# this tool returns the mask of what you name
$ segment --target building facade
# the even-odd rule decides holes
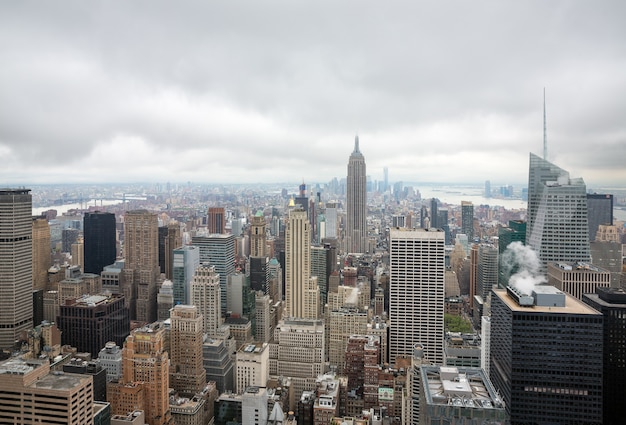
[[[359,148],[359,140],[357,135],[355,139],[354,149],[349,158],[347,169],[346,196],[346,212],[345,251],[359,253],[366,252],[367,244],[367,186],[366,165],[364,157]]]
[[[84,248],[84,272],[90,273],[100,274],[106,266],[113,264],[116,259],[116,223],[115,214],[98,211],[93,212],[85,212],[83,220]]]

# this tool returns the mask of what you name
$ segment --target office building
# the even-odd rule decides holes
[[[266,227],[265,216],[264,218],[263,213],[260,209],[252,218],[252,222],[250,228],[250,257],[266,257]]]
[[[130,331],[130,322],[128,309],[125,307],[124,296],[119,294],[111,295],[85,295],[78,298],[69,298],[61,305],[57,324],[62,333],[62,344],[76,347],[79,352],[89,352],[94,359],[108,342],[112,341],[121,346]]]
[[[513,288],[492,290],[490,354],[490,378],[504,400],[512,424],[531,423],[544,423],[567,424],[571,423],[602,424],[603,317],[600,313],[573,297],[549,285],[537,285],[529,295]]]
[[[136,295],[136,304],[135,313],[131,312],[131,319],[149,323],[154,322],[157,317],[157,296],[158,286],[157,282],[160,277],[160,270],[158,260],[158,221],[157,214],[142,210],[134,210],[126,213],[124,217],[124,249],[126,261],[124,271],[125,279],[125,285],[130,285],[133,290],[129,291]]]
[[[217,331],[221,324],[221,301],[220,276],[216,273],[215,267],[204,264],[196,269],[192,282],[191,289],[191,304],[197,307],[199,312],[203,318],[203,330],[211,337],[217,337]]]
[[[172,396],[171,399],[170,410],[172,418],[174,424],[179,425],[205,425],[208,419],[205,419],[205,413],[207,400],[201,395],[197,395],[189,398],[177,396]]]
[[[474,240],[474,207],[472,203],[468,201],[461,201],[461,233],[465,234],[470,242]]]
[[[332,310],[329,314],[329,338],[328,351],[329,361],[332,366],[336,367],[337,373],[341,374],[344,370],[347,349],[349,340],[352,335],[363,335],[367,332],[368,314],[366,310],[362,310],[353,306],[351,307],[344,307],[336,310]]]
[[[71,252],[71,248],[72,244],[76,243],[79,237],[80,233],[81,233],[79,229],[71,228],[67,228],[62,230],[62,245],[61,252]],[[49,228],[48,231],[49,233]]]
[[[83,219],[84,247],[84,272],[89,273],[100,274],[105,267],[114,263],[116,259],[116,223],[115,214],[99,211],[93,212],[86,212]]]
[[[337,202],[328,202],[326,204],[325,215],[325,228],[324,237],[328,239],[338,239],[338,229],[337,206]]]
[[[78,237],[76,241],[71,245],[71,249],[70,254],[71,254],[71,258],[70,265],[79,267],[82,270],[84,270],[84,241],[83,237]]]
[[[191,283],[196,270],[200,265],[200,250],[197,246],[187,245],[173,250],[172,254],[173,258],[172,267],[172,277],[174,304],[191,304],[190,295]]]
[[[33,290],[38,290],[45,291],[48,280],[48,270],[51,265],[51,243],[50,228],[48,222],[45,218],[34,218],[32,224],[32,286]]]
[[[501,399],[487,376],[481,368],[444,367],[424,365],[420,367],[421,379],[421,389],[419,401],[419,424],[452,423],[462,423],[468,425],[480,425],[484,424],[499,425],[505,425],[509,424],[508,416]]]
[[[603,316],[603,424],[621,423],[626,416],[626,405],[623,400],[623,386],[626,379],[626,339],[626,293],[623,289],[609,288],[597,288],[596,292],[583,295],[583,302],[600,312]]]
[[[441,230],[407,229],[391,229],[390,234],[390,305],[389,309],[390,329],[390,363],[394,363],[399,356],[410,356],[416,343],[423,344],[426,358],[434,364],[443,364],[444,308],[445,286],[445,257],[444,234]]]
[[[176,221],[165,226],[158,227],[159,248],[158,249],[160,272],[165,274],[166,278],[171,280],[173,276],[173,252],[174,250],[183,246],[180,225]]]
[[[613,225],[613,194],[595,194],[587,194],[588,221],[589,229],[589,241],[591,242],[596,241],[596,236],[600,225],[611,226]]]
[[[105,347],[101,349],[98,355],[98,360],[100,364],[106,371],[106,376],[107,382],[118,381],[122,376],[122,351],[119,345],[112,341],[105,343]]]
[[[251,343],[244,344],[237,350],[236,357],[236,392],[241,395],[249,387],[266,387],[269,376],[269,347],[267,343]]]
[[[271,298],[262,292],[258,291],[255,294],[255,311],[256,321],[255,340],[261,342],[268,342],[271,340],[273,327],[272,325],[271,308]]]
[[[318,285],[320,289],[320,298],[322,305],[326,305],[329,290],[328,283],[330,275],[336,268],[337,259],[336,256],[336,249],[329,244],[325,244],[321,246],[313,246],[310,248],[311,256],[311,276],[316,276],[318,280]]]
[[[609,288],[611,281],[611,273],[607,270],[601,268],[587,263],[579,262],[573,264],[561,263],[548,263],[548,284],[555,287],[560,290],[565,292],[582,301],[584,294],[592,294],[596,292],[596,288],[601,287]]]
[[[349,158],[347,169],[346,194],[346,209],[345,252],[359,253],[366,252],[367,244],[367,215],[366,166],[364,157],[359,148],[359,140],[356,135],[354,149]]]
[[[285,296],[286,308],[285,315],[289,317],[298,318],[314,319],[318,318],[320,309],[319,304],[319,289],[316,278],[311,278],[311,232],[310,225],[305,212],[301,209],[297,208],[290,211],[285,236]]]
[[[173,284],[170,280],[166,280],[162,283],[157,296],[157,310],[158,308],[157,319],[159,321],[164,321],[170,318],[170,311],[174,306]]]
[[[202,391],[206,385],[206,372],[203,366],[202,350],[203,338],[203,319],[196,306],[179,304],[172,309],[170,315],[170,345],[169,349],[171,366],[170,385],[181,395],[185,397],[192,397]]]
[[[226,223],[225,210],[223,207],[209,207],[208,212],[207,225],[209,234],[225,234],[225,229]]]
[[[249,270],[250,287],[255,291],[261,291],[265,293],[269,293],[269,282],[270,278],[269,261],[269,257],[254,257],[250,256],[248,260],[247,272]]]
[[[498,259],[499,263],[498,270],[499,275],[498,282],[499,287],[504,288],[508,286],[509,280],[511,274],[508,270],[508,265],[502,262],[502,255],[509,245],[514,242],[520,242],[525,245],[526,243],[526,233],[527,223],[520,220],[510,220],[507,227],[501,227],[498,231]]]
[[[242,395],[242,424],[259,425],[267,425],[268,421],[268,393],[267,389],[263,387],[252,386],[245,389]]]
[[[280,322],[277,326],[274,333],[274,342],[270,344],[270,375],[277,375],[291,378],[294,400],[298,400],[303,391],[311,391],[315,389],[315,381],[317,376],[325,372],[325,350],[325,332],[323,320],[288,319]],[[291,411],[296,406],[290,406]]]
[[[94,401],[92,377],[84,375],[71,373],[50,373],[50,365],[48,361],[29,360],[25,361],[18,358],[14,358],[0,362],[0,381],[2,385],[0,392],[0,422],[8,424],[26,425],[30,424],[85,425],[92,425],[94,421]]]
[[[232,235],[218,234],[211,234],[208,236],[193,236],[191,245],[197,246],[200,250],[200,263],[203,264],[207,263],[215,267],[215,272],[219,275],[221,291],[221,302],[222,314],[226,313],[227,304],[226,295],[227,277],[235,272],[235,237]]]
[[[63,365],[62,369],[64,373],[69,373],[87,375],[91,376],[93,380],[93,396],[95,401],[106,402],[106,384],[107,380],[106,371],[98,361],[85,361],[78,358],[73,358],[67,363]]]
[[[235,391],[234,368],[234,362],[232,356],[232,350],[229,341],[222,339],[205,338],[202,348],[203,350],[203,366],[205,370],[207,382],[213,381],[216,385],[217,389],[220,393],[231,392]]]
[[[440,224],[438,218],[439,220],[438,205],[438,199],[436,198],[432,198],[431,201],[430,206],[431,204],[430,211],[430,227],[436,228],[440,228],[443,223]],[[402,227],[404,226],[400,226],[398,227]]]
[[[32,203],[30,189],[0,189],[0,349],[9,349],[13,347],[17,338],[22,331],[27,331],[33,327],[32,278]]]
[[[127,338],[122,352],[123,364],[123,377],[117,388],[125,385],[142,388],[144,404],[137,407],[145,412],[147,422],[152,425],[172,424],[169,408],[169,359],[167,348],[164,344],[165,330],[162,323],[158,322],[133,330]],[[121,404],[111,400],[112,413],[117,414],[124,414],[129,412],[120,410],[120,406],[124,404],[123,399]]]
[[[538,255],[545,268],[549,262],[563,262],[570,263],[579,261],[590,262],[590,253],[586,186],[582,178],[571,179],[568,172],[545,160],[531,153],[529,171],[528,217],[526,242]]]

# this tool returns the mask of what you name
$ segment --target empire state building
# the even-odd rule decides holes
[[[356,135],[354,150],[350,155],[347,170],[347,211],[345,241],[346,252],[362,253],[366,252],[367,242],[366,215],[367,211],[366,184],[366,166],[364,157],[359,148],[359,139]]]

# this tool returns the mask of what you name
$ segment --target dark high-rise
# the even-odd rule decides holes
[[[595,241],[597,232],[600,225],[613,225],[613,195],[609,194],[587,194],[588,221],[589,223],[589,241]]]
[[[623,388],[626,381],[626,333],[626,293],[623,289],[609,288],[597,288],[595,294],[583,294],[583,301],[596,310],[602,313],[604,318],[603,333],[604,351],[603,358],[603,424],[614,424],[621,423],[626,417],[626,404],[623,400]]]
[[[602,392],[603,318],[601,314],[575,298],[549,285],[535,286],[531,294],[523,294],[519,291],[496,289],[492,290],[490,354],[490,375],[492,382],[503,398],[512,424],[602,424]]]
[[[85,213],[84,218],[84,269],[85,273],[89,273],[100,274],[105,267],[114,263],[116,259],[116,229],[115,214],[98,211]]]
[[[208,217],[207,221],[208,231],[211,234],[225,234],[225,209],[222,207],[210,207],[208,210]]]

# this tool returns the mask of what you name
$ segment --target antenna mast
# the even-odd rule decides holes
[[[546,107],[545,92],[545,88],[544,86],[544,90],[543,115],[543,159],[547,161],[547,135],[546,116]]]

